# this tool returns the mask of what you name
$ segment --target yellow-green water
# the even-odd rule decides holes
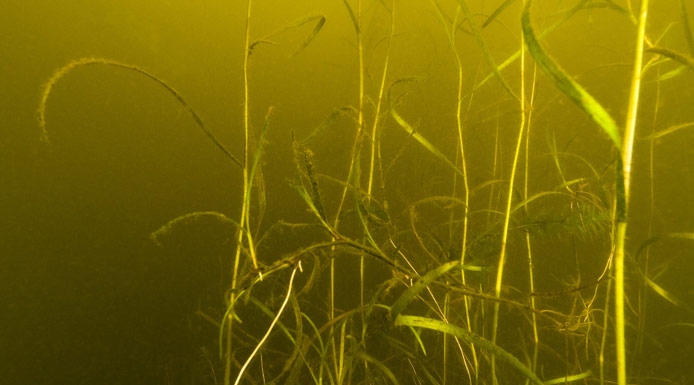
[[[434,0],[266,1],[247,1],[39,2],[5,0],[0,18],[0,57],[2,137],[0,144],[0,227],[0,384],[494,384],[517,384],[533,378],[552,383],[616,383],[615,286],[611,271],[619,146],[538,67],[527,49],[521,63],[523,1]],[[625,262],[625,338],[627,383],[686,384],[694,377],[694,291],[691,284],[694,231],[692,194],[694,125],[692,0],[651,1],[646,27],[644,62],[633,155]],[[532,1],[530,21],[544,52],[603,106],[623,135],[632,80],[639,2],[617,0]]]

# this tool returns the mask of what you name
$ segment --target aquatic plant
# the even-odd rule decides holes
[[[651,246],[662,242],[694,240],[691,231],[650,233],[635,249],[630,264],[627,237],[632,179],[631,173],[640,88],[646,70],[670,61],[690,69],[691,57],[649,41],[646,32],[648,0],[642,0],[638,12],[610,1],[581,0],[561,12],[539,33],[531,0],[522,1],[520,13],[510,18],[517,22],[518,49],[501,62],[484,30],[512,12],[513,0],[501,1],[481,22],[465,0],[428,2],[443,29],[455,85],[440,98],[454,106],[445,120],[455,140],[444,141],[418,120],[420,111],[410,107],[414,87],[428,80],[418,76],[398,76],[392,68],[402,4],[395,1],[342,1],[355,33],[356,78],[353,105],[335,108],[305,136],[292,132],[291,153],[296,171],[289,181],[305,210],[303,219],[261,225],[266,200],[261,169],[265,153],[275,107],[268,108],[262,127],[254,133],[249,112],[253,52],[288,30],[311,23],[315,26],[293,55],[318,37],[327,19],[321,15],[309,15],[256,40],[252,39],[252,0],[246,3],[243,60],[243,155],[233,156],[178,91],[150,72],[136,66],[99,58],[80,59],[60,68],[45,85],[39,108],[39,123],[46,140],[46,105],[53,86],[71,70],[87,65],[100,64],[133,71],[157,82],[176,98],[212,142],[242,171],[242,199],[234,216],[216,211],[195,212],[176,217],[150,235],[156,244],[206,220],[229,230],[234,244],[225,292],[218,294],[225,306],[197,314],[216,332],[219,357],[210,363],[212,383],[367,384],[530,383],[536,384],[629,382],[630,347],[634,335],[633,357],[637,356],[647,336],[640,316],[633,333],[628,330],[627,297],[636,293],[642,302],[647,289],[674,307],[690,312],[694,306],[661,284],[649,263]],[[622,130],[608,108],[549,54],[543,39],[582,11],[597,9],[619,15],[633,25],[636,37],[625,126]],[[535,154],[537,116],[543,113],[537,93],[547,79],[560,93],[553,98],[569,98],[615,149],[609,162],[598,166],[590,156],[558,148],[554,131],[546,135],[547,154]],[[475,153],[470,150],[471,129],[481,94],[493,86],[513,130],[500,126],[498,112],[492,151]],[[341,172],[331,171],[319,154],[321,137],[338,137],[333,127],[343,117],[353,130],[346,143],[348,159]],[[371,90],[368,84],[370,46],[365,15],[376,10],[389,18],[378,75]],[[413,186],[411,174],[397,174],[397,166],[412,159],[433,164],[430,177],[443,187],[407,194],[399,186]],[[260,246],[285,237],[287,232],[306,234],[311,241],[279,257]],[[685,121],[647,135],[652,159],[656,142],[694,126]],[[465,60],[474,55],[462,43],[468,39],[477,55],[480,78],[466,73]],[[534,179],[542,164],[556,176]],[[632,289],[625,281],[630,274],[639,280]],[[547,246],[553,246],[554,263],[547,261]],[[682,72],[670,71],[667,76],[682,76]],[[667,79],[659,73],[656,84]],[[647,54],[655,58],[644,64]]]

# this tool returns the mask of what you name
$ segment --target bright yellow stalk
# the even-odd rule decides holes
[[[648,0],[641,0],[641,7],[639,13],[636,45],[627,116],[621,155],[623,175],[617,177],[623,177],[623,213],[618,213],[615,243],[615,263],[614,267],[615,287],[615,331],[617,360],[617,385],[626,385],[626,358],[624,289],[624,272],[625,242],[627,226],[627,217],[630,193],[631,171],[636,122],[640,89],[645,36],[645,27],[647,18]]]

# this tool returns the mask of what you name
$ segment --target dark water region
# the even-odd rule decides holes
[[[35,2],[4,0],[0,17],[1,119],[0,166],[0,384],[464,384],[575,383],[684,384],[693,383],[694,327],[694,204],[694,129],[694,1],[650,1],[643,40],[638,35],[641,2],[624,0],[516,1],[449,0],[243,1],[107,1]],[[626,216],[622,214],[625,148],[638,42],[644,43]],[[623,249],[624,287],[618,270]]]

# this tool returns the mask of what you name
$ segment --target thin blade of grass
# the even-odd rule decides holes
[[[520,100],[518,96],[513,91],[510,86],[503,77],[498,66],[496,64],[481,33],[479,26],[475,23],[473,15],[467,6],[464,0],[457,0],[469,24],[483,55],[485,60],[491,69],[494,75],[508,93],[516,100]]]
[[[694,313],[691,307],[673,295],[665,289],[656,283],[648,277],[644,275],[643,277],[647,285],[657,294],[667,301],[676,306],[686,310],[690,312],[690,313]]]
[[[418,331],[413,327],[409,327],[409,328],[412,332],[418,344],[422,350],[422,353],[426,356],[427,354],[425,346]]]
[[[197,125],[214,144],[232,161],[241,168],[244,168],[239,160],[231,154],[229,150],[216,138],[204,123],[201,117],[183,97],[181,94],[165,81],[151,73],[137,66],[99,57],[86,57],[75,60],[56,70],[48,81],[44,83],[38,110],[38,120],[42,135],[42,142],[50,143],[49,137],[46,128],[46,120],[45,116],[47,100],[55,84],[68,73],[75,69],[86,66],[93,65],[103,65],[125,69],[139,73],[156,82],[169,92],[189,113]]]
[[[237,222],[218,212],[210,211],[204,212],[195,212],[182,215],[171,220],[150,234],[150,239],[158,246],[162,247],[162,240],[171,234],[177,228],[183,226],[188,226],[208,220],[213,220],[217,222],[221,225],[231,225],[237,229],[244,231],[243,227],[237,223]]]
[[[694,69],[694,59],[690,58],[683,54],[677,51],[667,48],[655,46],[646,49],[646,52],[655,53],[668,58],[672,60],[680,63],[690,68],[690,69]]]
[[[541,70],[551,79],[555,86],[565,94],[595,121],[611,139],[615,145],[617,149],[621,149],[622,145],[621,135],[617,126],[614,120],[598,101],[593,98],[585,89],[567,75],[562,68],[557,65],[544,51],[540,45],[535,35],[530,22],[529,10],[531,2],[528,0],[522,14],[522,27],[524,36],[528,50]]]
[[[306,22],[312,21],[318,19],[318,21],[315,26],[311,33],[304,41],[290,56],[291,57],[295,56],[309,45],[315,38],[322,29],[326,21],[326,17],[322,15],[315,15],[310,17]]]
[[[639,267],[638,271],[640,275],[649,288],[664,299],[674,305],[694,314],[694,309],[689,305],[672,294],[661,286],[656,283],[651,279]],[[662,240],[671,239],[676,239],[694,241],[694,233],[686,232],[682,232],[678,233],[669,233],[656,236],[647,239],[640,244],[634,256],[634,260],[638,262],[640,255],[650,246]]]
[[[272,320],[276,317],[276,313],[271,310],[263,303],[254,297],[252,295],[249,299],[250,303],[254,304],[257,307]],[[286,337],[290,340],[292,344],[296,344],[296,341],[287,327],[280,321],[278,321],[277,324],[278,327]]]
[[[686,74],[689,70],[688,66],[682,65],[678,67],[661,75],[652,81],[650,82],[658,82],[675,78],[682,75]]]
[[[358,34],[359,32],[359,24],[357,20],[357,18],[352,8],[347,1],[348,0],[343,0],[343,2],[349,14],[355,30]]]
[[[671,239],[694,240],[694,233],[686,232],[681,232],[677,233],[668,233],[655,236],[649,238],[644,241],[639,245],[635,254],[634,255],[634,260],[638,262],[640,256],[642,252],[653,244],[662,240]]]
[[[363,359],[363,360],[372,364],[376,367],[395,385],[399,385],[399,382],[393,373],[384,363],[377,359],[369,355],[364,352],[358,352],[356,357]]]
[[[433,282],[448,272],[460,270],[482,271],[482,267],[461,264],[460,261],[450,261],[430,271],[419,279],[419,280],[405,291],[396,301],[390,309],[390,315],[391,319],[395,319],[416,296]]]
[[[345,116],[351,118],[356,122],[356,117],[357,113],[354,107],[348,106],[344,106],[334,110],[316,127],[312,130],[310,134],[303,139],[297,141],[300,145],[304,146],[308,146],[317,136],[327,128],[333,124],[337,118],[341,116]]]
[[[694,122],[688,122],[690,123],[685,123],[676,125],[660,131],[654,133],[645,138],[648,139],[653,140],[658,139],[675,132],[685,128],[692,127],[694,127]]]
[[[395,326],[406,326],[419,327],[437,331],[455,336],[491,353],[503,361],[509,364],[518,370],[535,384],[540,385],[544,385],[543,381],[538,378],[532,371],[513,355],[492,342],[474,333],[469,332],[463,328],[446,323],[442,321],[424,317],[404,315],[398,315],[395,321]]]
[[[265,117],[264,125],[259,139],[255,151],[254,151],[250,170],[249,175],[249,180],[253,181],[255,178],[256,171],[260,162],[260,158],[263,151],[263,148],[266,141],[265,139],[268,129],[270,125],[270,118],[274,107],[269,107]],[[245,198],[247,207],[250,207],[251,191],[250,187]]]
[[[685,3],[685,0],[680,0],[682,17],[683,30],[690,52],[690,56],[694,56],[694,37],[693,37]]]
[[[402,118],[395,108],[395,106],[391,106],[390,110],[393,117],[398,124],[413,138],[428,151],[435,156],[441,160],[447,165],[454,171],[461,176],[463,175],[462,171],[431,143],[414,129],[411,125]]]
[[[250,45],[249,54],[250,55],[254,47],[260,43],[265,43],[274,45],[278,44],[270,39],[289,30],[293,29],[314,21],[317,21],[315,26],[311,33],[307,37],[290,56],[290,58],[295,56],[309,45],[315,38],[322,29],[326,21],[326,17],[324,15],[319,14],[315,15],[309,15],[299,19],[275,31],[274,31],[255,41]]]
[[[504,9],[505,9],[514,2],[517,0],[505,0],[500,6],[495,9],[492,13],[485,21],[482,25],[482,28],[484,28],[490,24],[496,17],[502,13]]]
[[[566,376],[557,378],[550,380],[544,382],[545,385],[563,384],[576,381],[587,378],[593,374],[591,370],[586,371],[575,375]]]
[[[546,29],[538,36],[540,40],[560,26],[565,22],[572,18],[574,14],[585,7],[589,0],[580,0],[576,5],[566,12],[564,16]],[[498,66],[499,70],[502,70],[508,66],[520,57],[520,49],[506,59]],[[488,81],[495,76],[493,73],[488,75],[473,87],[476,89],[480,87]]]

